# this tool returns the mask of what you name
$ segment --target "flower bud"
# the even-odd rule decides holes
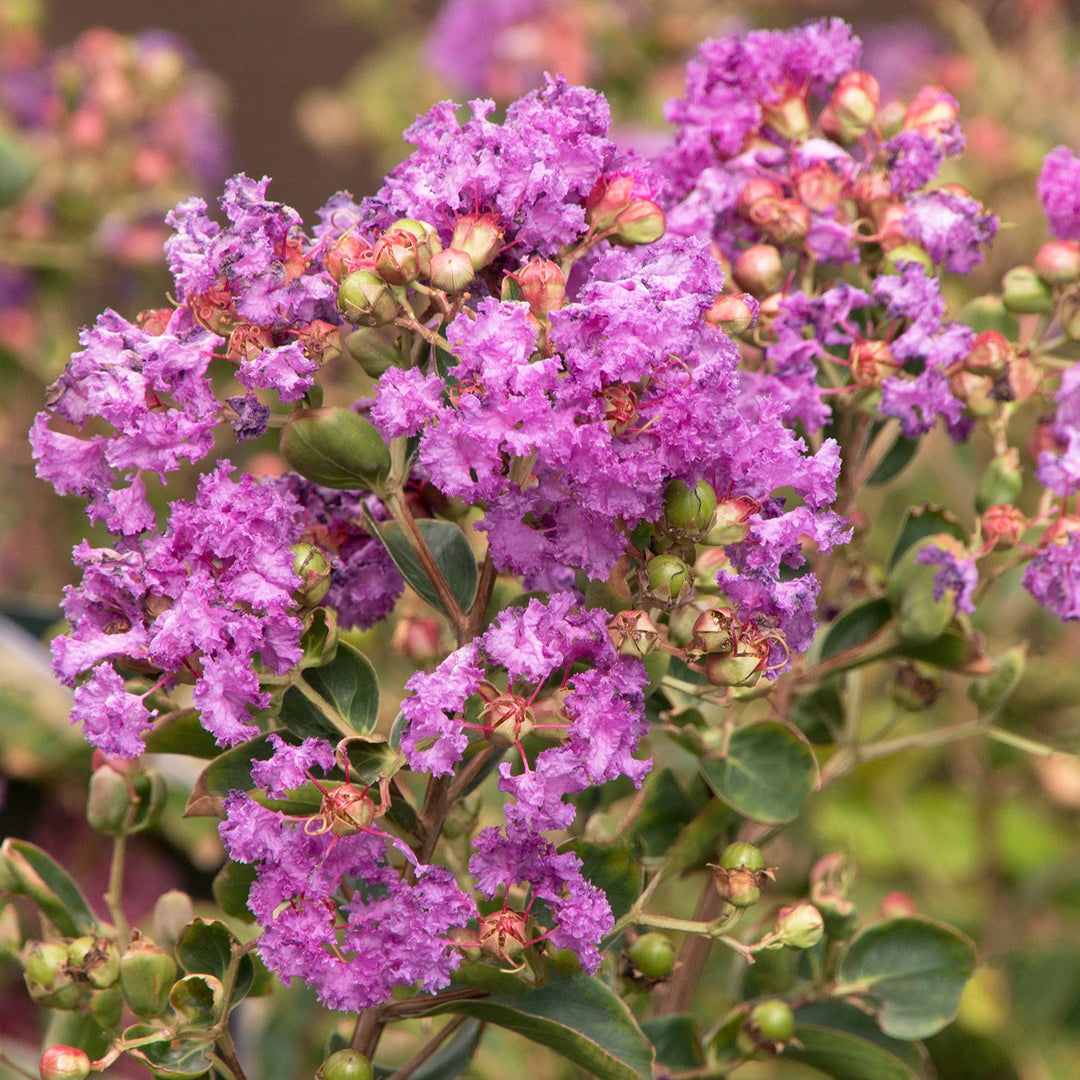
[[[1009,650],[995,660],[993,674],[973,680],[968,686],[968,695],[983,714],[993,713],[1000,709],[1017,689],[1023,677],[1026,666],[1026,646],[1018,646]]]
[[[406,613],[401,616],[394,629],[391,641],[392,648],[411,662],[415,667],[427,667],[435,663],[441,655],[440,636],[438,623],[433,619]]]
[[[787,1042],[793,1038],[795,1030],[795,1017],[789,1004],[781,999],[767,999],[756,1004],[749,1013],[744,1030],[755,1049],[764,1049],[779,1053]]]
[[[799,140],[810,134],[811,124],[807,103],[804,93],[792,90],[775,102],[762,102],[762,114],[765,124],[784,139]]]
[[[666,228],[666,218],[660,206],[650,200],[639,198],[634,200],[616,216],[611,239],[616,242],[627,245],[641,245],[654,242],[664,235]]]
[[[709,309],[705,314],[705,321],[710,325],[718,327],[730,335],[737,336],[744,334],[756,324],[759,307],[758,301],[748,293],[718,294]]]
[[[717,500],[715,492],[707,481],[699,480],[691,490],[682,480],[672,480],[665,489],[664,516],[671,528],[678,531],[684,531],[693,536],[700,536],[710,528],[717,508]]]
[[[995,330],[987,330],[977,335],[973,343],[972,350],[964,360],[964,368],[969,371],[997,378],[1006,372],[1013,347],[1005,335]]]
[[[528,304],[533,315],[540,319],[544,319],[550,311],[561,308],[565,300],[566,290],[566,276],[560,267],[552,261],[536,257],[531,260],[517,272],[508,276],[517,282],[523,300]]]
[[[376,241],[372,253],[375,271],[382,280],[392,285],[408,285],[422,276],[421,260],[417,244],[417,237],[411,233],[400,229],[391,229]],[[430,255],[426,263],[430,269]]]
[[[690,650],[701,654],[716,653],[730,653],[734,646],[733,626],[734,622],[734,612],[729,608],[712,608],[701,613],[694,622],[689,646]]]
[[[649,615],[646,611],[627,609],[616,614],[609,624],[609,635],[617,655],[644,658],[654,651],[660,633]]]
[[[755,206],[762,201],[774,202],[782,198],[784,193],[781,185],[765,177],[755,175],[744,186],[739,195],[736,206],[737,212],[742,219],[748,222],[753,220],[752,216]]]
[[[746,539],[750,531],[749,517],[760,508],[760,503],[748,496],[731,496],[718,502],[713,524],[705,539],[706,544],[715,547],[738,543]]]
[[[747,248],[738,255],[732,269],[732,276],[740,288],[759,299],[780,289],[785,279],[785,273],[779,251],[773,245],[759,244]]]
[[[850,365],[853,381],[857,386],[866,387],[879,386],[883,380],[896,374],[900,366],[892,354],[888,342],[875,340],[856,342],[849,351]]]
[[[956,100],[940,86],[927,85],[921,88],[905,112],[902,125],[905,130],[917,130],[928,138],[937,139],[945,132],[953,128],[959,119],[959,109]]]
[[[355,229],[350,229],[337,239],[329,248],[323,256],[323,266],[334,281],[340,283],[353,272],[359,269],[370,266],[372,251],[370,243]]]
[[[751,224],[776,244],[782,247],[797,247],[804,242],[808,234],[810,223],[810,212],[807,206],[793,198],[760,200],[750,209],[749,220]]]
[[[844,74],[837,82],[830,98],[829,104],[846,131],[860,134],[874,124],[880,104],[880,87],[876,78],[867,72],[859,70],[854,70]]]
[[[181,932],[195,917],[192,899],[187,893],[176,889],[171,889],[160,896],[154,905],[152,917],[153,940],[162,945],[173,946],[180,936]]]
[[[1016,545],[1028,527],[1028,523],[1024,515],[1012,505],[1001,504],[987,507],[980,517],[981,532],[987,542],[1005,548]]]
[[[433,287],[451,295],[463,292],[475,279],[475,271],[472,259],[468,253],[460,249],[450,247],[432,255],[430,262],[430,283]]]
[[[876,219],[876,241],[886,253],[910,241],[904,227],[904,220],[908,211],[906,207],[900,203],[893,202],[881,207]]]
[[[755,685],[764,669],[768,656],[769,648],[768,641],[754,643],[745,651],[737,653],[711,653],[702,658],[701,664],[706,678],[712,685],[730,687],[746,687]]]
[[[857,922],[856,906],[848,897],[854,873],[854,867],[843,853],[831,853],[819,858],[810,871],[810,897],[815,907],[821,912],[825,922],[826,932],[833,938],[843,940],[853,935]]]
[[[650,932],[638,937],[628,948],[629,960],[640,975],[649,980],[659,980],[667,977],[674,968],[676,955],[674,946],[667,936],[658,932]]]
[[[479,919],[479,938],[482,951],[499,960],[509,959],[522,952],[528,939],[527,930],[527,920],[524,915],[511,909],[502,909]]]
[[[883,921],[901,918],[908,918],[918,915],[918,906],[910,895],[901,891],[892,891],[883,897],[876,910],[877,917]]]
[[[645,565],[645,572],[648,594],[665,604],[679,603],[689,593],[693,582],[693,572],[684,560],[672,554],[662,554],[654,557]]]
[[[1054,298],[1050,288],[1031,266],[1018,266],[1007,271],[1002,280],[1002,301],[1010,311],[1019,314],[1043,314],[1051,312],[1054,308]]]
[[[824,935],[824,920],[820,911],[812,903],[805,902],[784,907],[778,912],[774,931],[781,944],[795,949],[808,949],[819,943]]]
[[[1012,503],[1020,493],[1022,487],[1023,479],[1019,464],[1019,454],[1016,448],[1010,446],[1005,452],[992,459],[979,481],[975,496],[975,506],[980,515],[994,505]]]
[[[120,982],[125,1000],[134,1013],[141,1017],[151,1018],[161,1015],[168,1006],[170,992],[178,974],[178,967],[172,955],[149,940],[137,938],[120,958]]]
[[[634,178],[630,175],[600,176],[586,200],[585,219],[590,228],[598,232],[606,232],[613,227],[619,214],[628,207],[633,199]]]
[[[24,970],[24,980],[29,994],[33,1001],[45,1008],[73,1009],[83,1004],[89,995],[88,987],[78,982],[69,968],[67,944],[60,941],[36,941],[28,943],[21,957]]]
[[[379,487],[388,477],[391,465],[390,452],[372,423],[349,409],[336,406],[294,411],[282,431],[280,449],[282,455],[293,469],[314,482],[323,486],[346,490],[368,490]]]
[[[398,346],[396,339],[396,329],[361,327],[349,333],[344,340],[345,349],[352,358],[358,362],[366,374],[376,379],[391,367],[405,368],[409,366],[408,359]]]
[[[501,250],[504,231],[492,213],[474,213],[462,216],[456,223],[449,247],[463,251],[469,255],[474,270],[478,271],[492,262]]]
[[[861,175],[855,183],[853,194],[859,214],[876,222],[883,209],[895,200],[887,178],[881,172],[872,172]]]
[[[119,979],[119,968],[120,954],[116,944],[110,939],[93,935],[87,935],[74,939],[67,947],[68,961],[67,972],[78,981],[89,983],[96,988],[101,989],[112,986]]]
[[[1038,251],[1033,261],[1033,267],[1042,279],[1050,285],[1070,284],[1080,278],[1080,244],[1071,240],[1058,240],[1045,243]]]
[[[389,231],[400,231],[412,235],[416,241],[416,250],[420,264],[420,276],[426,279],[429,274],[431,257],[442,251],[442,244],[437,230],[428,222],[407,218],[395,220]]]
[[[910,712],[917,712],[929,707],[940,696],[941,684],[935,670],[911,663],[905,663],[896,670],[891,689],[892,700],[901,708]]]
[[[57,1044],[47,1049],[41,1056],[39,1063],[39,1075],[42,1080],[85,1080],[91,1069],[91,1061],[84,1050],[69,1045]]]
[[[294,572],[302,581],[293,594],[293,598],[300,608],[316,607],[327,595],[331,582],[331,569],[329,561],[321,549],[309,543],[299,543],[292,546],[292,551],[294,556],[293,567]]]
[[[129,830],[134,818],[133,806],[135,795],[131,781],[117,772],[110,765],[103,765],[92,773],[89,783],[86,816],[91,827],[99,832],[119,836]]]
[[[315,1080],[373,1080],[373,1068],[369,1060],[356,1049],[342,1049],[331,1054],[323,1062],[315,1074]]]
[[[721,897],[735,907],[748,907],[760,900],[760,891],[767,880],[774,880],[773,869],[765,867],[764,859],[760,850],[753,844],[737,842],[728,845],[722,853],[719,864],[707,864],[714,870],[714,883]]]
[[[809,209],[822,212],[836,206],[843,196],[845,184],[843,179],[827,162],[818,162],[800,172],[794,181],[797,198]]]
[[[375,272],[366,269],[353,271],[340,283],[337,300],[338,309],[347,321],[359,325],[371,327],[387,325],[395,319],[401,309],[397,298],[388,283]]]

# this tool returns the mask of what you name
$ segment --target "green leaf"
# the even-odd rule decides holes
[[[680,831],[676,839],[667,851],[666,864],[670,872],[684,872],[702,870],[710,860],[715,859],[718,848],[718,838],[728,834],[736,816],[720,799],[712,798],[695,818]]]
[[[906,512],[889,558],[888,567],[892,568],[909,548],[920,540],[939,533],[948,533],[963,543],[967,540],[966,533],[959,521],[949,512],[939,507],[927,505],[913,508]]]
[[[478,579],[478,572],[475,557],[462,530],[454,523],[433,519],[421,519],[415,522],[445,580],[463,612],[469,610],[475,597]],[[377,527],[377,534],[407,583],[426,601],[440,611],[444,610],[436,590],[406,536],[395,522],[387,522]]]
[[[412,1080],[452,1080],[466,1069],[471,1061],[479,1045],[483,1027],[481,1021],[469,1019],[441,1046],[437,1052],[412,1073]],[[398,1070],[395,1068],[388,1068],[387,1075]]]
[[[177,711],[158,720],[144,741],[147,753],[171,753],[187,755],[205,759],[212,759],[222,751],[212,734],[202,727],[198,711],[190,709]]]
[[[219,921],[207,921],[197,918],[184,928],[176,944],[177,959],[188,973],[210,975],[223,982],[230,964],[234,948],[238,946],[237,940],[225,924]],[[254,965],[250,956],[245,954],[240,960],[232,998],[234,1002],[245,996],[254,979]]]
[[[582,860],[582,873],[585,878],[604,892],[616,919],[627,913],[640,895],[643,888],[644,869],[636,859],[630,845],[621,843],[598,843],[579,839],[562,850],[571,850]]]
[[[307,624],[301,639],[303,654],[300,664],[302,668],[327,664],[333,660],[339,644],[337,615],[333,608],[319,608],[315,609],[307,618]]]
[[[657,1064],[662,1065],[673,1071],[681,1071],[699,1068],[704,1062],[701,1046],[701,1037],[696,1018],[689,1015],[669,1015],[644,1021],[641,1025],[643,1031],[654,1045]]]
[[[879,1025],[886,1034],[902,1039],[920,1039],[934,1034],[954,1018],[962,990],[974,970],[976,959],[974,945],[954,928],[924,918],[910,917],[887,921],[862,931],[852,942],[840,963],[838,977],[847,992],[864,992],[876,1005]]]
[[[899,437],[879,463],[865,483],[871,486],[879,486],[889,481],[905,468],[908,463],[912,460],[920,444],[918,439],[910,439]],[[871,428],[871,439],[881,425],[880,421]]]
[[[817,782],[817,765],[812,751],[800,735],[783,723],[769,721],[752,725],[734,732],[729,741],[724,758],[706,758],[701,761],[700,767],[709,786],[727,805],[749,819],[766,824],[787,823],[798,815]]]
[[[699,809],[698,805],[688,797],[669,767],[651,773],[646,782],[645,798],[634,824],[632,838],[641,845],[645,855],[663,855],[675,841],[684,826],[694,819]]]
[[[368,490],[379,487],[388,477],[392,465],[389,450],[373,424],[350,409],[339,407],[322,407],[294,411],[282,431],[280,445],[281,454],[297,472],[321,486],[346,490]]]
[[[185,817],[221,816],[221,799],[232,790],[245,791],[252,789],[251,772],[252,763],[269,759],[273,753],[273,748],[268,735],[263,734],[222,753],[209,764],[197,778],[185,809]]]
[[[214,1039],[200,1033],[170,1039],[165,1037],[160,1040],[127,1049],[129,1054],[147,1066],[159,1080],[183,1080],[202,1076],[212,1065]],[[149,1037],[159,1033],[162,1029],[146,1024],[135,1024],[126,1029],[123,1034],[125,1040],[132,1041]]]
[[[519,994],[445,1003],[430,1010],[431,1016],[455,1011],[505,1028],[552,1049],[603,1080],[652,1080],[653,1048],[623,1001],[598,979],[580,974],[565,978],[553,978],[543,986]]]
[[[824,660],[864,643],[878,633],[892,620],[892,607],[885,597],[878,597],[849,608],[830,624],[822,643],[820,657]]]
[[[378,719],[379,691],[376,673],[370,661],[354,646],[346,642],[340,642],[334,659],[327,665],[305,670],[301,676],[306,687],[293,686],[285,693],[280,716],[281,722],[294,734],[301,738],[318,737],[335,742],[344,735],[370,733],[374,728]]]
[[[22,896],[34,903],[62,936],[73,937],[100,932],[99,923],[80,888],[66,871],[42,849],[31,843],[8,837],[0,846],[0,890]]]
[[[900,1059],[879,1046],[846,1032],[799,1023],[796,1027],[795,1041],[785,1047],[782,1057],[814,1067],[835,1080],[919,1080],[919,1074],[913,1071]]]
[[[214,898],[223,913],[228,916],[249,923],[254,921],[254,917],[247,905],[250,888],[256,877],[256,865],[228,860],[214,878],[212,888]]]
[[[173,986],[169,995],[169,1002],[185,1026],[207,1028],[214,1024],[220,1009],[223,987],[219,979],[209,975],[189,975],[178,980]]]

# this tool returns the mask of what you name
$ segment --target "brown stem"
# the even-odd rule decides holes
[[[436,1052],[441,1044],[448,1038],[466,1021],[467,1017],[462,1014],[454,1017],[419,1050],[417,1054],[391,1076],[388,1080],[406,1080],[426,1061]]]
[[[490,551],[488,550],[481,565],[475,598],[468,614],[465,630],[466,636],[465,641],[471,640],[481,632],[493,591],[497,575]]]
[[[385,1024],[380,1017],[378,1009],[371,1007],[364,1009],[359,1013],[350,1044],[351,1048],[358,1051],[369,1059],[373,1058]]]

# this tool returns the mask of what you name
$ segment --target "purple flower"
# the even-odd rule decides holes
[[[905,129],[885,142],[883,148],[887,156],[887,164],[890,187],[894,195],[906,195],[917,191],[934,178],[947,158],[958,154],[963,150],[964,140],[958,125],[954,125],[944,132],[931,134],[915,128]]]
[[[278,735],[272,734],[267,738],[273,749],[272,758],[252,763],[251,778],[254,783],[265,790],[271,798],[284,798],[286,794],[308,782],[310,769],[316,765],[326,773],[336,765],[334,749],[327,741],[316,738],[307,738],[298,746],[287,743]]]
[[[1037,190],[1052,231],[1060,240],[1080,240],[1080,161],[1067,147],[1059,146],[1052,150],[1044,159],[1037,185]]]
[[[916,558],[919,563],[938,567],[934,582],[933,595],[935,601],[941,601],[946,591],[951,592],[958,611],[970,614],[974,613],[975,607],[972,597],[978,583],[978,572],[974,556],[931,543],[921,550]]]
[[[1029,564],[1024,572],[1023,583],[1037,602],[1053,611],[1062,619],[1070,621],[1080,619],[1080,531],[1074,530],[1066,535],[1061,541],[1048,544]]]
[[[906,234],[921,244],[935,263],[943,263],[948,270],[959,273],[967,273],[983,259],[982,245],[989,244],[997,233],[998,220],[994,215],[987,213],[976,199],[946,190],[940,190],[908,199],[903,225]]]
[[[1062,497],[1068,497],[1080,489],[1080,365],[1073,365],[1062,374],[1060,386],[1056,395],[1057,406],[1051,426],[1051,432],[1062,448],[1057,453],[1045,450],[1039,452],[1037,474],[1040,482]]]

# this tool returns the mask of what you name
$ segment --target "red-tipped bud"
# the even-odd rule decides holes
[[[840,122],[849,131],[860,133],[872,126],[876,119],[880,101],[880,87],[876,78],[867,72],[858,70],[846,73],[839,79],[832,93],[829,104]]]
[[[418,279],[422,273],[417,238],[414,234],[400,229],[394,229],[387,232],[376,241],[372,254],[376,273],[386,282],[392,285],[407,285]]]
[[[775,246],[764,244],[758,244],[747,248],[738,255],[733,267],[732,276],[741,289],[760,299],[779,290],[785,279],[785,273],[780,254]]]
[[[466,251],[451,247],[432,255],[430,261],[430,284],[435,288],[452,295],[464,291],[476,277],[472,258]]]
[[[400,619],[394,629],[391,643],[393,648],[417,667],[426,667],[434,663],[441,654],[439,627],[434,619],[406,613]]]
[[[749,532],[749,517],[760,508],[760,502],[748,496],[732,496],[718,501],[713,525],[706,537],[706,543],[714,547],[737,543],[745,539]]]
[[[879,919],[888,920],[902,918],[907,918],[918,915],[918,906],[909,894],[899,891],[894,891],[885,895],[879,904],[876,912]]]
[[[638,245],[651,243],[663,236],[666,229],[666,218],[661,207],[649,199],[635,199],[616,216],[611,239],[624,245]]]
[[[742,219],[750,222],[753,209],[759,202],[766,200],[778,200],[784,196],[783,188],[777,183],[765,177],[753,177],[744,186],[737,200],[737,212]]]
[[[877,221],[883,209],[895,200],[888,181],[884,175],[878,172],[873,172],[862,176],[856,181],[853,193],[858,211],[864,217]]]
[[[1051,285],[1067,284],[1080,279],[1080,245],[1075,241],[1058,240],[1046,243],[1039,250],[1035,257],[1033,264],[1035,270],[1044,281]]]
[[[903,221],[908,209],[902,204],[893,202],[885,206],[881,207],[876,219],[877,226],[876,235],[877,241],[884,251],[889,251],[909,241],[904,229]]]
[[[540,319],[544,319],[550,311],[559,309],[565,301],[566,289],[566,275],[558,265],[552,261],[537,257],[532,259],[517,272],[508,276],[517,282],[523,300],[527,302],[533,315]]]
[[[820,911],[811,903],[805,902],[781,908],[777,915],[774,933],[781,944],[797,949],[808,949],[819,943],[824,934],[824,919]]]
[[[1012,344],[1001,332],[989,330],[977,335],[973,343],[972,349],[964,361],[964,367],[969,371],[997,378],[1006,372],[1013,349]]]
[[[57,1044],[46,1050],[39,1059],[39,1075],[42,1080],[84,1080],[90,1074],[91,1062],[85,1051],[69,1045]]]
[[[987,507],[983,512],[980,519],[982,535],[987,542],[1003,548],[1014,546],[1018,543],[1028,527],[1027,519],[1018,509],[1008,504],[1000,504]]]
[[[851,347],[849,354],[852,377],[856,385],[864,387],[880,386],[882,380],[895,374],[899,367],[892,354],[888,342],[872,340],[858,342]]]
[[[835,206],[843,198],[845,185],[843,178],[825,162],[819,162],[802,171],[797,177],[795,183],[796,193],[800,201],[812,210],[823,212]]]
[[[802,244],[808,234],[810,222],[810,210],[796,199],[764,199],[755,203],[749,212],[749,220],[752,225],[779,246],[788,247],[797,247]]]
[[[340,283],[352,272],[370,265],[372,252],[371,244],[355,229],[351,229],[336,240],[329,248],[323,257],[323,265],[333,280]]]
[[[710,308],[705,314],[705,321],[711,325],[718,327],[733,336],[744,334],[756,324],[759,308],[758,301],[748,293],[735,293],[733,294],[718,294]]]
[[[906,110],[902,125],[905,130],[917,130],[926,137],[936,139],[955,126],[959,118],[959,109],[956,100],[940,86],[929,85],[921,88]]]
[[[629,175],[617,175],[613,176],[602,176],[595,184],[586,201],[585,218],[588,225],[597,232],[605,232],[613,227],[619,214],[627,208],[633,199],[634,178]]]
[[[500,251],[504,232],[496,217],[490,213],[474,213],[462,216],[456,223],[449,247],[461,250],[468,254],[472,262],[474,270],[478,271],[492,262]]]

